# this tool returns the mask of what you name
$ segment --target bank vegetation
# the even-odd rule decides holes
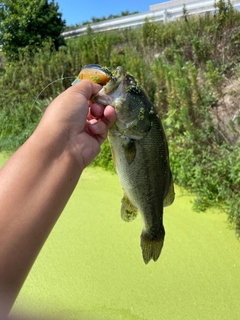
[[[171,165],[175,183],[195,194],[194,209],[203,210],[209,207],[220,206],[228,215],[230,223],[236,227],[237,234],[240,234],[240,90],[240,12],[234,9],[230,2],[221,1],[217,2],[215,12],[197,16],[189,16],[185,9],[183,18],[167,24],[146,21],[141,28],[93,34],[90,27],[86,36],[68,40],[67,45],[55,50],[51,42],[46,42],[44,48],[34,51],[22,50],[18,62],[6,62],[2,55],[0,62],[0,151],[14,150],[24,142],[35,128],[45,109],[52,99],[69,86],[84,64],[95,63],[114,68],[120,65],[136,77],[158,109],[165,128],[169,143]],[[113,171],[113,165],[107,141],[94,164]]]

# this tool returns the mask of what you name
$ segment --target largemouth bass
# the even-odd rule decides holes
[[[143,259],[146,265],[152,258],[155,262],[159,257],[163,246],[165,233],[163,222],[163,207],[171,204],[174,200],[174,189],[169,161],[168,145],[162,124],[155,108],[140,85],[130,74],[126,73],[122,67],[118,67],[111,75],[107,69],[102,68],[98,65],[88,65],[79,73],[83,75],[92,70],[96,74],[102,79],[101,71],[107,76],[103,81],[107,82],[102,89],[93,99],[95,101],[104,105],[111,105],[115,108],[117,119],[114,125],[109,131],[109,140],[116,171],[118,175],[125,194],[122,199],[121,214],[123,220],[130,221],[134,219],[138,212],[142,215],[143,227],[140,243],[142,250]]]

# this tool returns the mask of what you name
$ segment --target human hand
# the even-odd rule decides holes
[[[29,271],[48,236],[70,197],[84,168],[96,157],[100,150],[100,146],[107,137],[108,129],[113,123],[116,117],[114,109],[109,106],[105,107],[95,103],[89,102],[90,98],[100,90],[101,86],[85,80],[71,87],[57,97],[46,110],[39,124],[34,132],[14,154],[0,171],[0,178],[3,183],[0,184],[0,302],[0,313],[6,316],[9,312],[22,286]]]
[[[38,129],[48,130],[50,137],[53,133],[56,140],[55,148],[63,148],[71,153],[74,158],[84,167],[90,164],[92,160],[96,157],[100,150],[100,146],[104,141],[106,139],[109,127],[113,124],[116,119],[116,116],[114,108],[110,106],[105,107],[101,105],[89,101],[92,96],[98,93],[102,87],[99,85],[87,80],[82,80],[82,81],[71,87],[58,96],[50,105],[47,109],[39,125]]]

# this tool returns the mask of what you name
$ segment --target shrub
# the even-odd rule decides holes
[[[88,34],[75,39],[70,39],[66,46],[57,51],[52,49],[51,44],[45,43],[44,47],[33,54],[27,50],[23,51],[18,62],[1,64],[0,93],[1,104],[0,109],[1,135],[0,150],[14,150],[31,134],[48,103],[59,93],[69,86],[84,64],[97,63],[114,68],[121,65],[136,78],[143,87],[156,107],[163,122],[169,143],[171,165],[175,182],[197,195],[193,206],[197,210],[205,210],[208,206],[221,205],[228,214],[229,220],[237,226],[236,230],[240,234],[240,166],[240,153],[239,144],[231,145],[227,139],[218,138],[218,119],[213,117],[213,109],[224,105],[224,87],[228,80],[239,76],[239,53],[238,28],[240,21],[240,13],[232,8],[230,3],[221,1],[216,5],[216,12],[197,17],[186,15],[184,19],[166,24],[146,21],[142,28],[131,30],[127,29],[120,33],[116,31],[94,34],[89,26]],[[110,170],[114,170],[108,141],[102,146],[100,155],[92,163]],[[231,130],[231,126],[226,124],[224,130]],[[235,92],[235,99],[237,104],[238,92]],[[233,130],[237,131],[233,125]]]

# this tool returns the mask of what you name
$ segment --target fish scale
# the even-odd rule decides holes
[[[134,219],[139,211],[143,221],[143,228],[140,239],[143,259],[146,264],[152,259],[155,261],[159,258],[163,245],[165,233],[163,222],[163,207],[171,204],[174,200],[174,189],[170,167],[167,141],[161,121],[156,110],[142,88],[132,76],[124,71],[123,67],[118,67],[111,77],[109,71],[107,74],[111,79],[107,81],[103,89],[92,99],[97,102],[106,105],[110,104],[115,108],[117,120],[109,131],[109,140],[116,170],[124,191],[124,195],[122,200],[121,215],[124,221],[130,221]],[[83,72],[88,71],[91,76],[91,68],[94,72],[94,65],[84,67]],[[99,64],[96,68],[98,72],[103,72]]]
[[[110,143],[114,149],[115,157],[115,166],[125,193],[129,199],[133,206],[135,206],[140,213],[144,223],[143,230],[141,236],[141,245],[143,253],[143,259],[147,264],[152,257],[155,261],[159,256],[162,249],[165,233],[163,225],[163,204],[165,196],[169,188],[170,174],[168,163],[166,157],[161,156],[167,152],[167,147],[164,141],[164,134],[162,126],[157,117],[156,117],[148,134],[144,137],[136,142],[136,156],[132,163],[129,165],[126,159],[124,145],[119,137],[110,134],[109,139]]]
[[[134,160],[129,164],[126,155],[126,142],[129,137],[120,137],[114,133],[115,129],[110,129],[109,138],[110,144],[114,154],[114,159],[115,167],[126,196],[141,215],[144,223],[143,230],[141,236],[141,244],[144,262],[147,263],[152,259],[156,261],[160,255],[163,245],[165,233],[163,225],[163,207],[164,199],[168,191],[171,178],[171,174],[168,161],[168,149],[164,132],[161,122],[157,115],[152,114],[151,127],[147,135],[140,139],[134,141],[136,149],[136,154]]]

